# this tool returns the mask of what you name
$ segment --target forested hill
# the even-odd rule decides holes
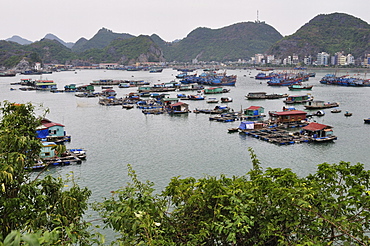
[[[74,65],[110,62],[117,62],[125,65],[140,62],[150,61],[155,62],[169,61],[189,62],[194,60],[203,61],[236,61],[240,59],[248,60],[256,54],[275,55],[276,58],[284,58],[296,54],[301,59],[305,56],[311,56],[316,57],[317,53],[326,52],[332,55],[342,51],[346,54],[350,54],[359,59],[370,53],[370,25],[364,21],[351,15],[339,13],[321,14],[315,17],[303,26],[294,34],[284,37],[274,28],[264,22],[243,22],[217,29],[202,27],[197,28],[188,34],[184,39],[174,42],[166,42],[155,34],[148,36],[141,35],[137,37],[126,33],[115,33],[105,28],[100,29],[91,39],[81,38],[69,49],[61,39],[54,37],[52,41],[46,38],[31,44],[21,45],[15,42],[0,40],[0,67],[12,68],[24,58],[31,63],[37,62],[70,64]]]
[[[106,47],[113,41],[117,39],[126,39],[135,37],[135,36],[125,33],[115,33],[105,28],[101,28],[90,40],[88,40],[84,38],[79,39],[71,49],[75,52],[83,52],[87,50],[94,49],[101,49]]]
[[[141,35],[140,36],[131,38],[117,39],[113,40],[109,45],[101,49],[90,49],[83,52],[79,54],[79,58],[92,63],[107,62],[117,62],[121,64],[134,64],[137,62],[164,62],[165,60],[161,49],[149,36]]]
[[[268,49],[276,42],[282,38],[282,35],[272,27],[262,22],[242,22],[218,29],[213,29],[201,27],[194,30],[185,38],[175,43],[170,43],[163,46],[163,43],[159,43],[163,50],[166,60],[173,61],[189,61],[196,59],[203,61],[225,61],[243,59],[248,58],[257,53],[263,53]]]
[[[370,52],[370,25],[364,21],[360,19],[350,15],[342,13],[335,13],[331,14],[322,14],[315,17],[303,26],[295,33],[282,39],[269,49],[268,53],[276,55],[280,57],[285,57],[289,55],[296,54],[302,57],[309,55],[314,55],[320,52],[326,52],[332,54],[342,51],[347,54],[351,54],[356,57],[360,57]]]

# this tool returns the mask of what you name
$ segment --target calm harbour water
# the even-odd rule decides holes
[[[317,164],[325,162],[336,163],[340,161],[359,162],[369,169],[369,136],[370,124],[364,124],[363,119],[370,117],[370,87],[358,88],[321,85],[318,80],[330,71],[320,70],[306,83],[314,86],[310,92],[316,100],[335,101],[339,102],[343,113],[333,114],[326,110],[326,116],[314,119],[319,123],[334,126],[334,133],[339,139],[332,143],[314,144],[303,143],[286,146],[279,146],[236,133],[230,135],[226,129],[239,126],[239,122],[224,123],[209,121],[209,115],[192,113],[180,116],[160,115],[145,115],[138,109],[125,110],[118,106],[107,107],[98,104],[98,98],[78,98],[72,93],[49,93],[51,92],[10,90],[12,82],[17,82],[22,78],[40,79],[40,76],[19,75],[9,78],[0,78],[0,101],[41,103],[51,111],[47,116],[48,119],[65,125],[66,133],[72,136],[72,142],[67,144],[67,148],[85,148],[87,152],[87,161],[80,165],[75,165],[50,168],[49,173],[63,176],[73,171],[81,186],[87,186],[93,193],[90,201],[101,201],[103,197],[110,197],[110,192],[124,186],[129,180],[127,174],[127,164],[131,164],[141,180],[149,180],[155,182],[156,188],[161,189],[175,176],[200,178],[206,175],[242,175],[250,170],[251,166],[248,148],[252,146],[263,168],[289,168],[301,176],[315,172]],[[268,87],[265,81],[258,81],[253,78],[259,71],[253,70],[228,70],[228,74],[238,75],[236,86],[231,88],[230,93],[221,95],[231,97],[235,100],[227,105],[236,111],[251,106],[263,106],[266,112],[275,110],[280,111],[284,105],[282,99],[272,100],[246,100],[245,95],[249,92],[263,91],[277,93],[304,94],[308,91],[289,92],[287,87]],[[58,85],[58,89],[63,89],[64,85],[74,83],[78,85],[87,84],[96,79],[114,79],[143,80],[155,83],[172,81],[179,72],[166,68],[162,73],[151,73],[144,71],[81,70],[43,75],[41,79],[53,79]],[[213,108],[215,104],[208,104],[204,101],[187,101],[190,109],[201,108]],[[121,97],[130,92],[136,91],[136,88],[116,88],[117,96]],[[352,117],[343,116],[346,110],[353,113]],[[353,75],[357,70],[347,70],[348,74]],[[303,105],[297,105],[296,109],[304,109]],[[100,91],[100,87],[95,88]]]

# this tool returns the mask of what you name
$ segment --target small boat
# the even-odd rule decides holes
[[[312,115],[316,116],[324,116],[325,114],[325,112],[321,110],[318,111]]]
[[[225,103],[230,102],[234,101],[233,100],[232,98],[228,97],[221,97],[221,102]]]
[[[239,131],[239,130],[238,126],[237,128],[230,128],[228,129],[228,133],[234,133]]]
[[[333,109],[332,108],[331,113],[340,113],[341,111],[341,109],[335,108],[337,109]]]
[[[208,98],[206,102],[209,103],[217,103],[220,101],[216,98]]]
[[[346,112],[344,115],[347,117],[352,116],[352,113],[351,113],[347,111]]]
[[[364,123],[370,124],[370,118],[365,118],[364,121]]]
[[[185,94],[177,94],[177,98],[187,98],[187,95]]]
[[[134,105],[130,104],[124,104],[123,103],[122,108],[129,109],[135,108],[134,107]]]

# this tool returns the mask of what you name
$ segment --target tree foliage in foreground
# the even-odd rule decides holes
[[[250,150],[254,167],[246,176],[228,178],[222,175],[218,178],[210,176],[198,179],[175,177],[160,194],[156,194],[151,182],[141,183],[129,164],[129,175],[133,181],[94,207],[101,212],[107,226],[121,234],[118,240],[122,245],[369,245],[370,241],[368,236],[370,199],[369,193],[370,183],[370,172],[365,170],[362,164],[351,165],[348,161],[337,164],[320,163],[316,173],[300,178],[289,169],[271,168],[263,171],[252,150]]]
[[[316,173],[303,177],[299,177],[289,169],[270,168],[263,170],[253,151],[250,149],[253,168],[246,175],[229,178],[223,175],[219,177],[208,176],[199,179],[174,177],[161,193],[156,193],[151,182],[141,182],[132,168],[128,166],[132,182],[112,193],[112,197],[94,205],[94,209],[100,212],[106,225],[118,233],[118,237],[111,245],[272,245],[370,245],[369,235],[370,219],[370,171],[365,170],[363,164],[352,165],[346,161],[335,164],[321,163]],[[40,118],[35,116],[32,104],[17,104],[5,102],[0,107],[1,116],[0,125],[0,245],[102,245],[104,241],[98,241],[99,237],[91,233],[89,226],[82,218],[88,207],[87,200],[91,193],[87,188],[80,188],[75,182],[49,176],[32,175],[26,167],[32,166],[39,155],[40,143],[36,137],[35,130],[40,124]],[[71,186],[65,187],[68,182]]]
[[[32,174],[29,168],[34,165],[39,157],[41,146],[40,140],[36,138],[36,129],[41,123],[41,117],[37,117],[34,112],[35,108],[32,104],[14,104],[6,101],[0,105],[1,118],[0,123],[0,241],[7,245],[20,245],[20,242],[25,242],[31,245],[66,245],[76,243],[83,245],[89,245],[93,240],[88,230],[89,225],[81,219],[87,208],[87,200],[92,192],[85,188],[80,188],[73,180],[64,180],[59,177],[46,176],[42,178],[38,175]]]

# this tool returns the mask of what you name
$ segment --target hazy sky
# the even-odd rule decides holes
[[[370,23],[370,0],[310,0],[306,1],[288,0],[174,0],[62,0],[55,1],[51,0],[1,0],[0,29],[0,41],[17,35],[32,41],[40,40],[48,33],[52,33],[67,42],[75,42],[82,37],[89,39],[102,27],[109,29],[116,33],[128,33],[136,36],[142,34],[146,35],[157,34],[166,41],[171,41],[184,38],[193,30],[198,27],[219,28],[240,22],[255,21],[259,12],[258,19],[265,22],[273,27],[284,36],[292,34],[306,23],[319,14],[327,14],[336,12],[350,14]]]

